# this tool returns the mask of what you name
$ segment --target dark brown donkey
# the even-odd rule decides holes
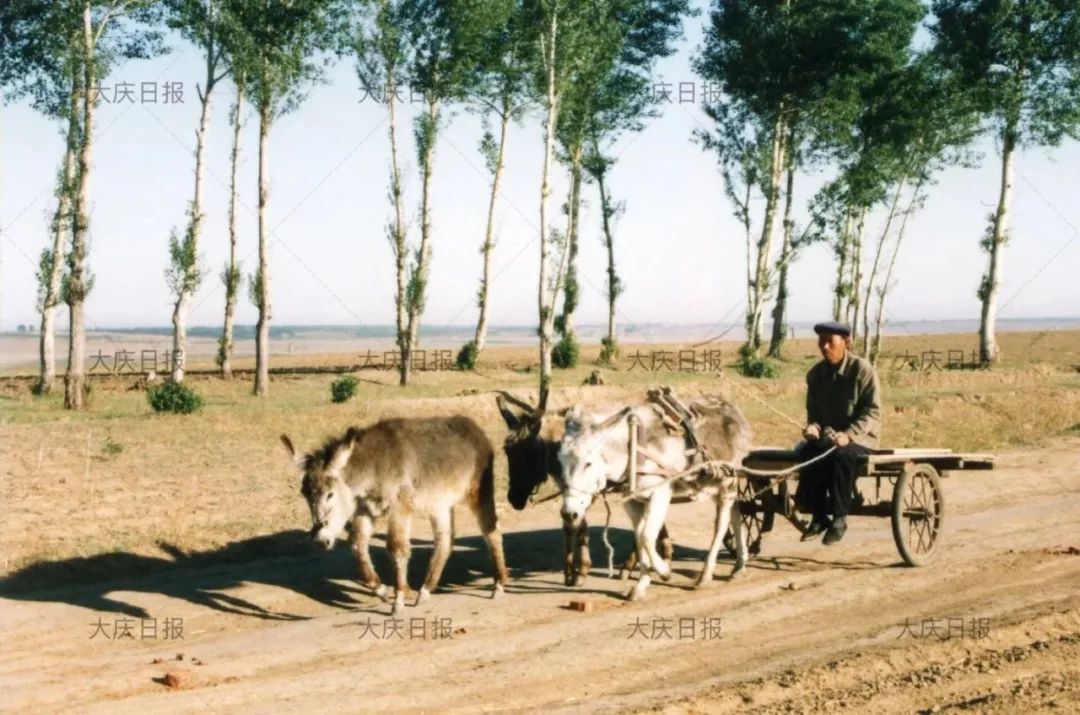
[[[513,508],[520,511],[526,507],[530,499],[550,476],[561,489],[562,471],[558,457],[560,446],[560,440],[542,437],[544,412],[508,392],[501,392],[495,400],[510,432],[503,445],[508,464],[509,482],[507,498]],[[588,524],[583,518],[577,525],[563,521],[565,550],[564,555],[564,583],[568,586],[579,586],[584,583],[591,568],[591,559],[589,547]],[[657,547],[669,561],[673,552],[673,544],[664,525],[658,538]],[[627,562],[622,566],[622,573],[632,572],[636,563],[636,551],[632,550]]]
[[[368,546],[376,518],[387,516],[387,547],[395,567],[395,592],[392,615],[401,614],[406,590],[412,516],[418,514],[429,517],[434,537],[434,549],[425,581],[415,603],[419,606],[436,589],[453,544],[452,507],[464,501],[474,513],[491,554],[495,571],[494,598],[502,593],[507,577],[501,534],[498,529],[494,499],[493,446],[472,418],[458,416],[446,418],[386,419],[366,428],[350,427],[344,435],[329,440],[319,450],[300,456],[287,436],[280,437],[293,460],[304,472],[301,491],[309,506],[313,520],[312,537],[329,550],[340,532],[351,521],[351,542],[363,580],[381,599],[388,595],[371,562]]]

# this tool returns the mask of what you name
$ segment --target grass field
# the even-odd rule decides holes
[[[498,348],[486,352],[476,373],[445,371],[416,373],[414,385],[402,390],[390,372],[364,370],[357,396],[343,405],[329,403],[331,375],[275,375],[268,399],[252,398],[250,380],[191,376],[188,380],[207,400],[202,412],[192,416],[154,415],[134,377],[93,379],[89,410],[81,413],[64,412],[61,395],[32,397],[27,380],[0,380],[0,492],[5,514],[0,531],[0,576],[35,563],[65,560],[64,572],[42,568],[39,579],[21,578],[23,586],[48,585],[66,577],[97,576],[95,556],[121,551],[158,558],[165,567],[179,554],[229,556],[228,545],[288,529],[306,528],[307,510],[298,493],[298,477],[276,438],[286,431],[300,447],[311,447],[348,426],[390,416],[466,414],[476,419],[498,447],[506,433],[493,399],[495,390],[508,389],[534,399],[537,376],[527,367],[536,360],[533,348]],[[970,352],[977,346],[972,335],[917,336],[891,339],[879,367],[884,393],[884,444],[897,447],[938,446],[985,451],[1040,444],[1057,437],[1080,432],[1080,331],[1001,334],[1004,363],[993,370],[911,370],[892,356],[906,353],[946,363],[948,351]],[[779,380],[757,381],[739,377],[731,367],[737,345],[717,342],[703,348],[723,351],[723,372],[652,371],[629,367],[629,355],[664,350],[675,352],[690,346],[626,345],[619,370],[601,369],[604,386],[583,386],[583,381],[594,369],[597,349],[585,347],[581,367],[556,373],[553,409],[579,402],[596,406],[640,400],[646,387],[667,383],[684,395],[718,391],[737,403],[753,424],[756,444],[789,445],[798,438],[798,430],[784,417],[803,419],[804,373],[817,356],[812,340],[790,342]],[[274,359],[272,366],[355,364],[357,355],[327,355]],[[505,482],[505,463],[496,462],[500,504]]]

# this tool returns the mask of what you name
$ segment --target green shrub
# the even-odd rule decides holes
[[[106,456],[115,456],[121,454],[124,450],[123,445],[113,440],[110,434],[108,435],[102,449],[102,453]]]
[[[573,333],[567,333],[554,347],[552,353],[552,361],[555,367],[562,369],[568,369],[576,366],[579,358],[579,346]]]
[[[772,379],[780,377],[780,366],[776,362],[765,357],[759,357],[756,355],[743,355],[739,362],[739,372],[746,377],[751,377],[759,379]]]
[[[765,357],[761,357],[745,345],[739,350],[740,356],[737,368],[740,373],[744,376],[757,379],[774,379],[780,376],[779,366],[775,361]]]
[[[601,339],[602,348],[599,357],[599,363],[602,365],[613,366],[619,356],[620,352],[617,341],[605,337]]]
[[[187,385],[171,380],[167,380],[158,385],[150,387],[147,391],[147,396],[150,406],[157,412],[169,412],[181,414],[188,414],[200,410],[204,404],[203,398],[192,388]]]
[[[344,375],[333,381],[331,385],[331,398],[333,403],[342,403],[352,398],[355,394],[360,381],[355,376],[349,375]]]
[[[464,370],[473,370],[476,366],[479,352],[474,341],[469,341],[462,346],[456,356],[456,364],[459,369]]]

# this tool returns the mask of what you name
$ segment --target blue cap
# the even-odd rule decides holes
[[[815,325],[813,329],[816,334],[834,334],[849,338],[851,334],[851,328],[845,323],[834,321],[827,321]]]

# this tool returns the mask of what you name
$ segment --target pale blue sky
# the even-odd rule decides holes
[[[327,83],[313,88],[303,107],[276,123],[270,140],[273,316],[275,324],[387,324],[393,321],[393,262],[383,228],[387,217],[388,138],[384,110],[362,96],[351,64],[345,61],[330,70]],[[728,323],[737,318],[744,295],[745,249],[741,227],[732,219],[713,157],[691,141],[691,131],[707,122],[698,106],[674,101],[641,134],[624,137],[613,151],[620,156],[611,178],[611,191],[628,206],[617,227],[617,261],[627,289],[618,306],[621,322]],[[177,39],[172,54],[152,61],[126,63],[102,83],[183,82],[184,104],[102,104],[98,114],[92,196],[90,265],[97,279],[86,308],[90,327],[168,325],[172,301],[163,277],[170,227],[181,227],[192,190],[192,154],[198,107],[193,88],[200,77],[199,52]],[[1001,317],[1080,316],[1080,237],[1080,147],[1074,142],[1057,149],[1028,151],[1018,159],[1010,244],[1005,248]],[[998,163],[993,143],[985,140],[981,168],[943,173],[924,210],[912,219],[887,312],[894,320],[978,318],[976,288],[986,260],[977,243],[998,195]],[[36,321],[33,262],[46,244],[54,178],[62,154],[60,127],[24,105],[0,107],[0,330]],[[489,181],[477,150],[479,118],[457,109],[438,143],[433,188],[433,257],[426,323],[468,325],[476,320],[475,298]],[[543,136],[538,113],[512,131],[499,213],[491,321],[495,324],[528,324],[536,322],[538,200]],[[195,302],[191,325],[219,325],[224,298],[218,275],[227,255],[228,109],[233,90],[227,82],[216,90],[208,151],[206,222],[200,252],[208,273]],[[586,187],[580,261],[582,292],[578,323],[605,323],[604,258],[595,187]],[[791,319],[817,320],[830,312],[833,257],[826,245],[807,249],[791,272]],[[256,265],[256,123],[250,114],[243,145],[240,228],[245,273]],[[658,66],[657,81],[697,83],[689,64],[705,18],[691,19],[678,54]],[[416,216],[419,186],[406,104],[401,128],[408,211]],[[800,178],[797,196],[802,205],[823,176]],[[551,206],[557,212],[565,194],[566,179],[560,169]],[[253,324],[257,314],[245,298],[237,319]]]

